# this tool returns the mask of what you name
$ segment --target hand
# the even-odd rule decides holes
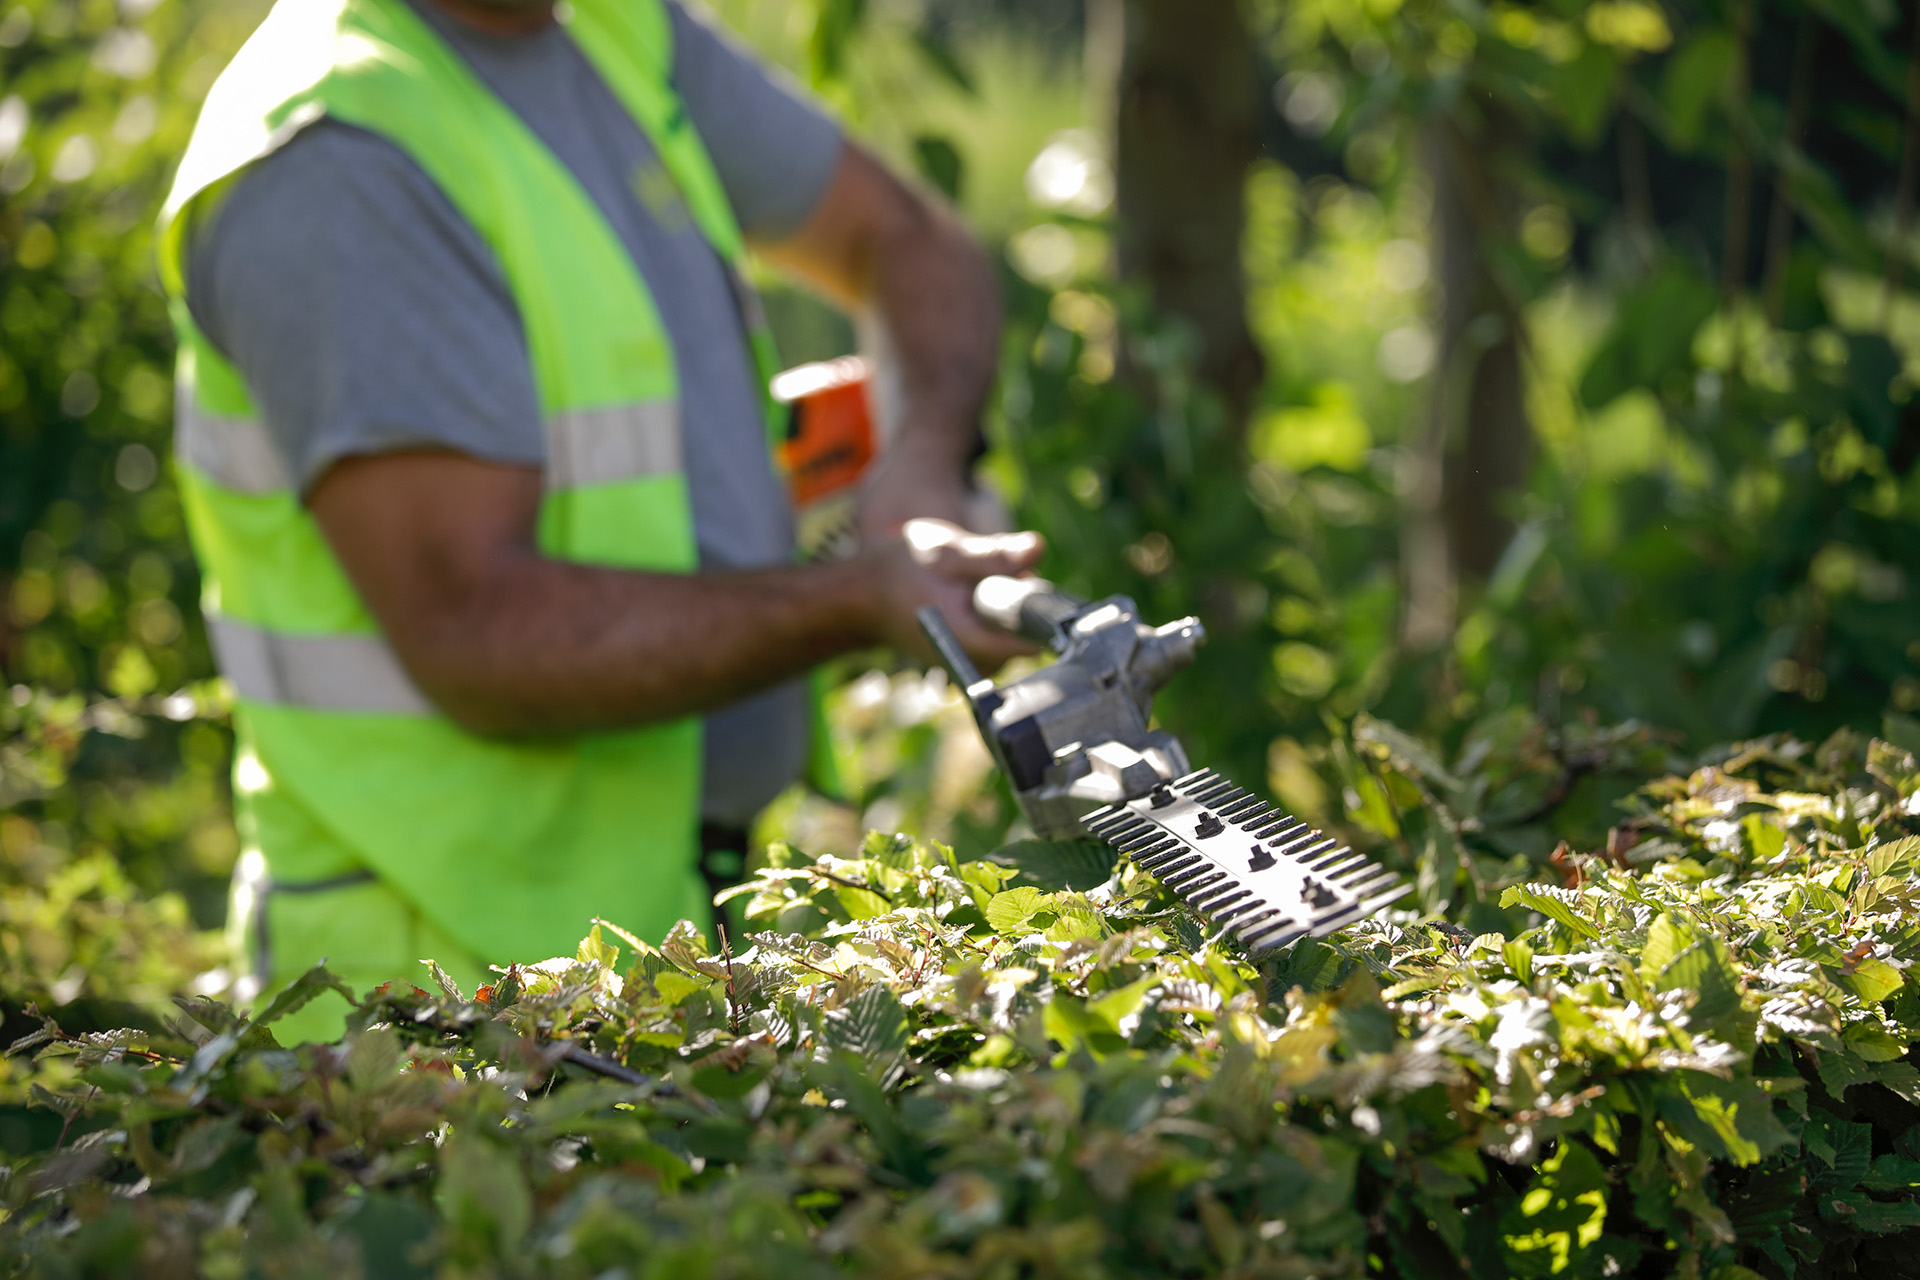
[[[1033,532],[977,536],[948,521],[932,519],[907,520],[895,535],[863,550],[860,558],[869,562],[879,592],[876,628],[888,645],[929,662],[935,655],[918,626],[916,611],[927,604],[937,607],[966,650],[983,671],[993,671],[1010,658],[1037,651],[1032,644],[983,620],[972,608],[973,585],[991,574],[1018,575],[1032,568],[1044,550],[1043,540]]]

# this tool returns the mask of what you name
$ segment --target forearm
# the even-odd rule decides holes
[[[787,240],[756,246],[767,259],[805,280],[861,321],[892,394],[883,396],[899,430],[884,459],[890,466],[908,462],[958,489],[994,373],[999,337],[1000,300],[993,265],[954,215],[935,198],[901,182],[858,145],[849,142],[827,192],[805,227]]]
[[[978,426],[994,375],[1000,331],[1000,300],[991,265],[981,250],[949,214],[927,203],[907,227],[875,246],[868,296],[860,317],[896,400],[897,434],[889,447],[920,465],[960,479],[977,441]]]
[[[634,572],[555,561],[530,551],[499,559],[485,576],[392,638],[426,693],[455,719],[478,733],[507,736],[573,733],[655,722],[707,711],[788,680],[822,660],[881,639],[868,568],[852,563],[685,576]]]

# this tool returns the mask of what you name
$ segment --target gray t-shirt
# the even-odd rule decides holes
[[[491,250],[438,187],[396,145],[370,132],[323,120],[245,171],[190,243],[186,295],[197,324],[242,373],[288,469],[304,491],[339,458],[411,447],[446,447],[492,461],[539,465],[546,455],[542,419],[517,309]],[[792,510],[768,459],[750,351],[727,269],[700,233],[647,138],[562,28],[506,38],[482,33],[420,0],[415,8],[579,179],[642,272],[674,345],[681,387],[684,454],[700,562],[706,571],[785,564],[792,550]],[[721,36],[670,0],[676,86],[746,234],[775,240],[803,224],[828,186],[843,146],[838,126]],[[799,773],[808,745],[804,688],[796,681],[707,717],[703,814],[710,821],[742,825]]]

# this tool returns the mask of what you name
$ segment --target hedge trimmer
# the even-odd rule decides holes
[[[918,619],[947,671],[963,691],[987,747],[1008,778],[1019,806],[1037,836],[1050,840],[1093,836],[1115,846],[1258,955],[1306,936],[1324,936],[1372,914],[1409,891],[1409,885],[1347,847],[1208,769],[1193,770],[1179,740],[1150,724],[1152,695],[1191,661],[1206,632],[1191,616],[1156,628],[1140,622],[1136,603],[1123,595],[1085,603],[1042,580],[989,577],[977,586],[973,605],[984,618],[1053,649],[1056,661],[1003,687],[981,676],[936,608],[921,609]]]

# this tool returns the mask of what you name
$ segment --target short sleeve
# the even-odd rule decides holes
[[[707,149],[741,227],[749,237],[776,241],[799,229],[816,207],[836,171],[844,141],[839,126],[782,73],[771,71],[730,39],[677,3],[669,3],[675,40],[673,80],[690,118]]]
[[[206,337],[237,366],[302,493],[341,457],[423,447],[451,449],[492,461],[538,466],[544,459],[542,420],[519,317],[497,262],[479,235],[432,180],[393,143],[370,132],[323,120],[241,174],[222,203],[194,230],[187,266],[187,301]]]

